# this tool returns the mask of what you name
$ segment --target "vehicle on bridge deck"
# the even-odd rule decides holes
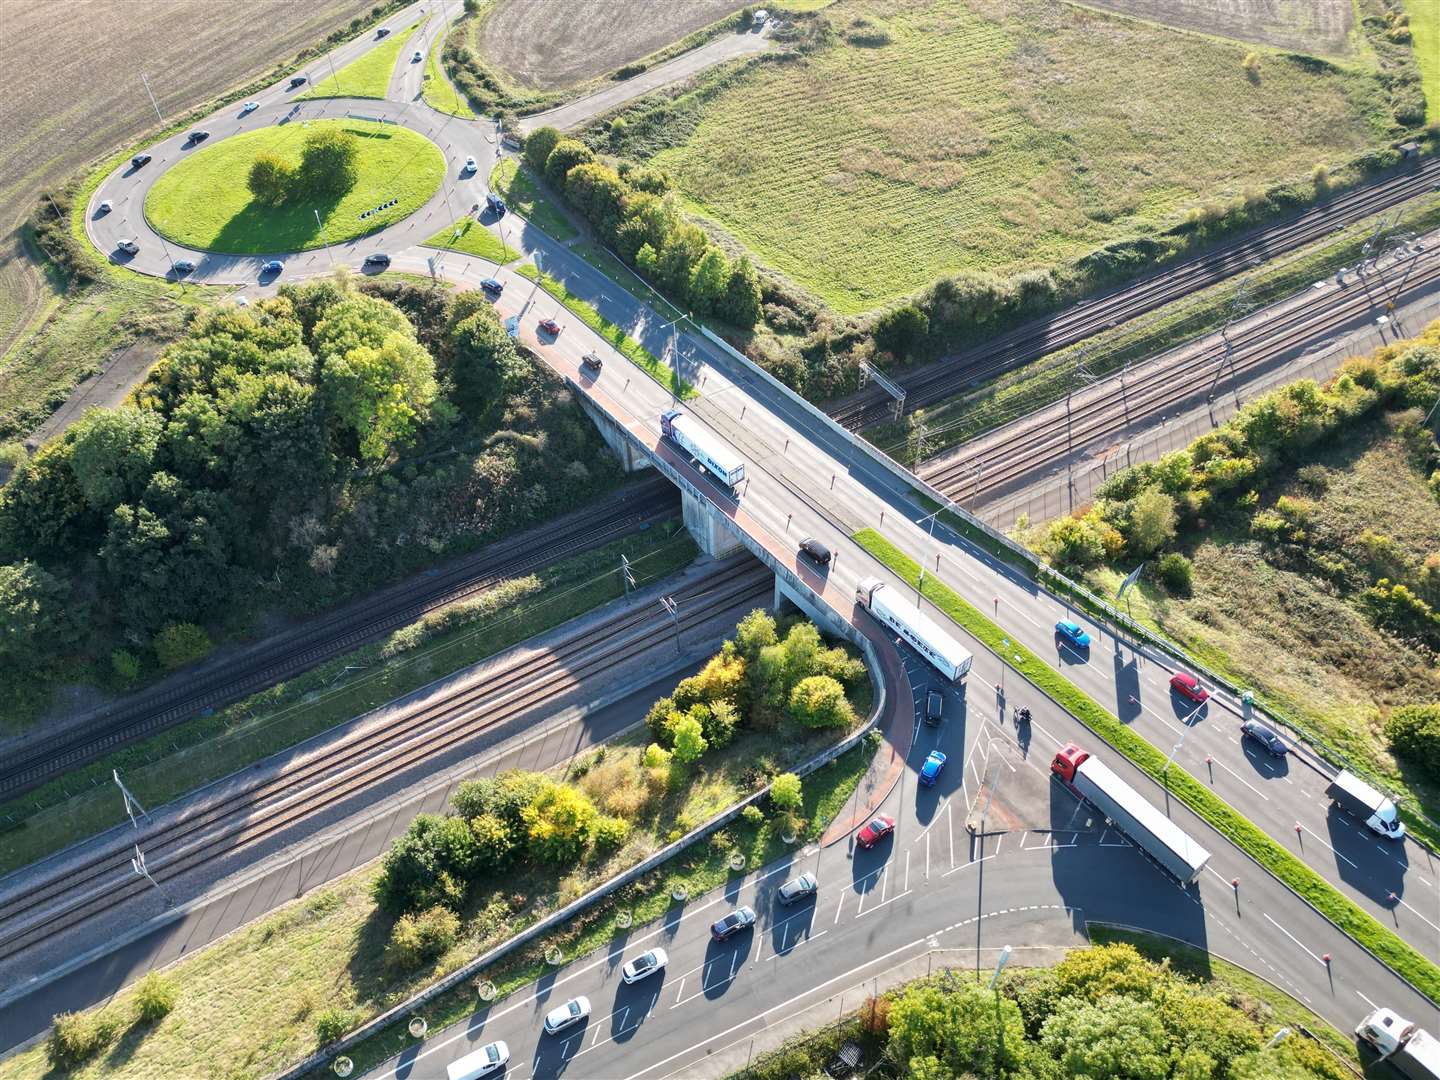
[[[920,611],[918,607],[876,578],[865,578],[859,583],[856,600],[882,623],[896,632],[951,681],[958,682],[970,671],[974,655],[938,624]]]
[[[1399,1016],[1393,1010],[1381,1008],[1369,1013],[1355,1029],[1355,1034],[1376,1050],[1382,1060],[1411,1080],[1440,1080],[1440,1043],[1417,1025]]]
[[[736,486],[745,478],[745,465],[739,455],[715,436],[702,428],[692,419],[675,409],[661,415],[662,433],[690,455],[702,467],[727,486],[737,498]]]
[[[1058,752],[1052,762],[1051,771],[1084,800],[1097,808],[1115,825],[1165,869],[1185,885],[1194,884],[1211,856],[1181,828],[1104,764],[1073,743],[1069,743]]]

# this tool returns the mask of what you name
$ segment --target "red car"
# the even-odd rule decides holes
[[[1170,686],[1173,691],[1197,704],[1201,704],[1207,701],[1209,697],[1208,691],[1201,687],[1196,677],[1188,673],[1178,672],[1171,677]]]
[[[866,824],[857,835],[857,841],[860,847],[869,849],[894,831],[896,823],[892,817],[882,814],[875,817]]]
[[[544,318],[539,321],[538,326],[540,330],[552,336],[557,336],[561,333],[561,328],[557,322],[552,318]]]

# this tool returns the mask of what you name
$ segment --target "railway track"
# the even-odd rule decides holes
[[[1440,182],[1440,158],[1427,160],[1309,208],[1281,222],[1243,235],[1230,242],[1182,261],[1101,295],[1088,298],[1054,315],[1038,317],[980,345],[972,346],[897,381],[905,388],[907,410],[948,398],[967,386],[1066,347],[1274,257],[1314,241],[1339,228],[1378,213],[1435,188]],[[880,389],[873,387],[836,404],[830,414],[845,427],[857,431],[890,417],[892,402]]]
[[[602,505],[588,507],[548,525],[499,542],[432,575],[383,590],[267,640],[213,669],[202,669],[181,684],[136,695],[98,714],[92,724],[17,748],[0,763],[0,799],[14,796],[114,749],[162,731],[205,710],[216,708],[296,675],[418,619],[426,613],[484,591],[505,578],[526,574],[567,556],[593,549],[630,533],[644,523],[675,514],[679,492],[657,476],[626,489]]]
[[[1140,419],[1169,412],[1189,401],[1203,398],[1216,382],[1216,371],[1224,356],[1224,343],[1216,340],[1171,363],[1157,361],[1131,371],[1122,396],[1102,388],[1115,383],[1114,375],[1083,396],[1077,394],[1068,411],[1058,403],[1049,404],[996,431],[999,438],[978,440],[920,472],[923,478],[952,498],[972,499],[987,492],[1000,492],[1059,457],[1109,436],[1118,436]],[[1375,300],[1360,284],[1353,284],[1345,292],[1330,292],[1321,306],[1301,302],[1265,318],[1256,318],[1230,331],[1233,369],[1227,364],[1224,387],[1242,385],[1248,375],[1298,346],[1350,325],[1373,309]],[[1430,250],[1417,257],[1406,284],[1407,295],[1432,286],[1440,279],[1440,252]]]
[[[162,883],[273,835],[348,797],[362,793],[515,718],[609,668],[656,648],[668,648],[673,625],[659,607],[647,606],[618,613],[543,652],[518,656],[480,682],[462,687],[376,727],[359,732],[300,761],[276,776],[249,782],[195,812],[155,826],[81,862],[57,867],[51,878],[22,891],[18,887],[0,895],[0,962],[110,909],[151,887],[131,872],[131,843],[144,849],[152,878]],[[680,634],[728,607],[768,597],[772,579],[767,569],[745,556],[722,564],[715,572],[676,591]]]

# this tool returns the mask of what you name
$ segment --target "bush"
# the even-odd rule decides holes
[[[156,637],[153,646],[158,662],[167,669],[174,670],[200,659],[212,652],[213,644],[203,629],[191,623],[177,623],[165,626]]]
[[[136,985],[134,998],[138,1017],[142,1022],[153,1023],[162,1019],[173,1009],[178,991],[173,981],[158,972],[152,971],[143,977]]]
[[[908,304],[879,316],[875,324],[873,334],[877,348],[890,353],[898,358],[909,357],[924,341],[929,329],[929,317],[913,304]]]
[[[416,915],[401,916],[394,925],[385,949],[385,961],[393,968],[404,971],[413,969],[440,956],[453,946],[457,938],[460,926],[459,917],[446,907],[434,906]]]
[[[617,849],[623,845],[628,838],[631,826],[623,817],[603,815],[595,819],[591,829],[591,834],[597,848],[608,851]]]
[[[1393,752],[1425,770],[1434,777],[1440,777],[1440,703],[1405,705],[1393,710],[1384,725],[1384,734]]]
[[[803,725],[816,728],[837,727],[849,727],[855,723],[855,714],[845,694],[843,686],[831,676],[817,675],[802,679],[793,689],[789,703],[791,715]]]
[[[118,1022],[99,1013],[80,1013],[68,1012],[55,1016],[47,1044],[47,1057],[53,1067],[59,1070],[69,1070],[87,1061],[112,1040],[119,1031]]]
[[[758,807],[752,803],[744,808],[740,815],[743,821],[753,826],[759,826],[764,820],[764,814]]]
[[[350,1010],[332,1006],[317,1015],[314,1025],[318,1043],[322,1046],[336,1041],[348,1033],[355,1021]]]
[[[775,807],[782,810],[796,810],[801,806],[803,799],[802,784],[800,778],[794,773],[787,772],[775,777],[771,784],[770,797]]]
[[[112,669],[118,678],[125,683],[132,683],[140,676],[141,666],[139,659],[132,653],[124,649],[116,649],[111,654],[111,663]]]
[[[1193,565],[1187,557],[1179,553],[1172,552],[1166,554],[1159,559],[1158,570],[1159,578],[1165,589],[1173,595],[1187,597],[1193,593]]]
[[[699,759],[708,747],[700,722],[691,715],[681,715],[670,727],[674,744],[673,753],[675,761],[683,765],[688,765]]]
[[[521,815],[526,827],[529,844],[537,858],[562,864],[576,860],[591,836],[590,830],[597,816],[595,805],[578,788],[546,780],[532,803],[524,808]]]

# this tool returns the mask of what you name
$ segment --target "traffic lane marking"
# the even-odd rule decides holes
[[[1265,918],[1274,926],[1288,937],[1300,948],[1308,955],[1318,963],[1324,965],[1322,958],[1311,950],[1282,925],[1271,917],[1268,913],[1262,912]]]

